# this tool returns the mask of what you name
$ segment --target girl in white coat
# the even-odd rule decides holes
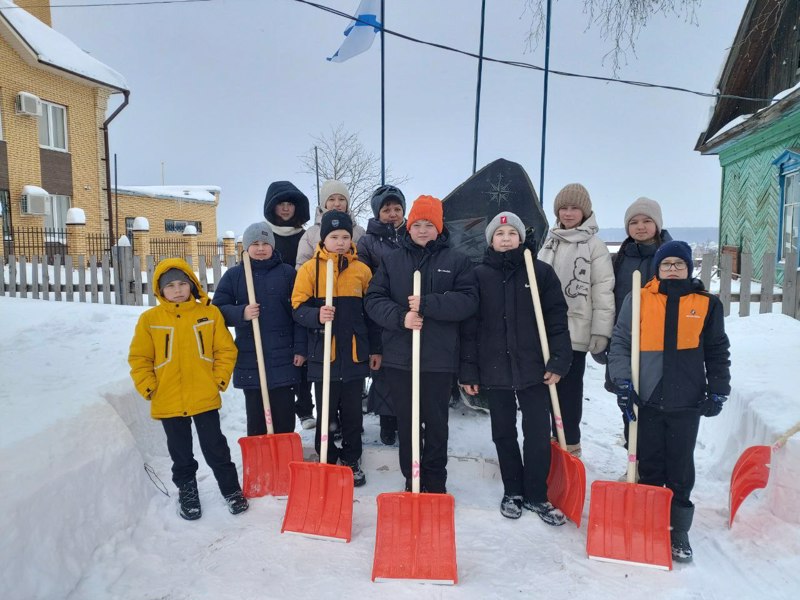
[[[596,222],[589,193],[582,184],[572,183],[564,187],[555,197],[554,210],[557,219],[538,255],[539,259],[551,265],[559,278],[568,307],[568,321],[573,353],[572,365],[569,372],[557,386],[568,452],[581,456],[580,434],[583,394],[583,379],[587,352],[598,355],[605,350],[613,329],[615,313],[613,268],[609,252],[604,242],[596,236],[599,229]]]

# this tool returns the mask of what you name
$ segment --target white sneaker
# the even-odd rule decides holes
[[[312,416],[305,416],[300,418],[301,427],[305,430],[308,430],[316,428],[316,419]]]

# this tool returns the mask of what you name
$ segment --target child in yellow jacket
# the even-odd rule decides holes
[[[352,241],[353,223],[348,213],[332,210],[321,216],[321,240],[312,259],[304,263],[298,271],[292,296],[293,319],[308,330],[308,348],[309,380],[315,382],[315,395],[319,404],[322,397],[324,323],[332,321],[330,397],[329,415],[340,414],[342,433],[342,448],[328,444],[328,461],[335,464],[337,460],[354,471],[354,486],[365,485],[366,478],[359,465],[362,451],[361,432],[363,418],[361,400],[364,379],[371,370],[379,370],[381,361],[379,330],[367,319],[363,305],[363,299],[372,276],[370,268],[359,261]],[[333,306],[325,306],[326,268],[328,258],[334,260]],[[317,426],[315,448],[320,452],[321,428]],[[317,414],[321,415],[321,407],[318,403]]]
[[[220,391],[227,389],[236,360],[237,349],[218,308],[211,303],[188,264],[181,259],[173,258],[160,262],[154,273],[154,289],[160,304],[144,312],[139,318],[129,352],[130,373],[138,392],[151,403],[151,416],[161,421],[166,434],[168,451],[173,462],[172,478],[179,491],[179,514],[186,520],[200,519],[201,511],[196,478],[198,464],[193,455],[191,424],[193,419],[205,460],[212,470],[231,513],[236,514],[246,511],[249,505],[242,493],[236,468],[232,461],[227,441],[220,428],[219,409],[221,405]]]

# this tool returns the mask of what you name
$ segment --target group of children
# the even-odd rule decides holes
[[[265,434],[251,319],[259,318],[275,433],[293,432],[295,416],[313,420],[306,381],[314,382],[316,399],[322,399],[324,323],[332,322],[329,411],[341,433],[341,447],[329,446],[328,461],[351,467],[356,487],[367,483],[361,467],[362,392],[366,376],[373,377],[368,407],[380,417],[382,442],[399,442],[399,466],[411,490],[412,330],[421,331],[420,421],[421,490],[428,493],[446,493],[449,400],[454,376],[467,394],[486,394],[504,489],[500,510],[504,517],[519,518],[526,508],[552,526],[565,523],[564,514],[547,500],[552,421],[548,385],[557,386],[568,450],[579,457],[586,353],[607,366],[606,387],[615,394],[626,423],[634,418],[633,403],[640,405],[639,462],[640,483],[672,488],[673,558],[691,561],[688,533],[692,518],[693,454],[700,416],[718,415],[730,391],[729,352],[720,302],[693,279],[691,249],[683,242],[671,241],[663,226],[659,204],[642,197],[629,207],[624,218],[628,236],[613,262],[598,232],[589,192],[580,184],[568,184],[554,198],[556,221],[534,263],[550,354],[544,361],[523,252],[534,247],[521,220],[511,212],[498,213],[486,226],[487,252],[477,267],[450,244],[440,199],[420,195],[407,213],[404,194],[394,186],[381,186],[372,195],[372,217],[365,232],[352,222],[347,188],[336,180],[322,185],[315,225],[303,233],[301,219],[308,217],[307,200],[290,182],[275,182],[268,189],[264,221],[247,227],[242,244],[251,261],[257,302],[249,303],[242,265],[227,270],[210,302],[186,263],[175,258],[161,263],[154,274],[160,305],[142,314],[130,350],[131,374],[140,393],[152,403],[152,415],[164,424],[183,518],[200,517],[189,421],[194,420],[203,453],[233,514],[247,509],[219,422],[220,393],[233,375],[234,386],[244,389],[248,435]],[[630,383],[631,293],[641,293],[641,374],[638,394]],[[333,306],[325,305],[327,260],[334,262]],[[631,290],[632,271],[642,271],[642,290]],[[422,293],[413,294],[413,272],[421,271]],[[522,453],[517,437],[517,409],[522,412]],[[318,427],[314,443],[319,452],[321,433]],[[236,328],[235,347],[227,327]]]

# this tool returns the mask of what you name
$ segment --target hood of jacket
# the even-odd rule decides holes
[[[161,276],[169,269],[174,268],[181,270],[188,276],[191,282],[193,296],[204,305],[210,304],[210,300],[207,294],[203,289],[197,277],[186,262],[182,259],[178,258],[172,258],[161,261],[156,267],[153,276],[153,290],[158,300],[161,304],[168,305],[172,304],[162,295],[158,282]]]
[[[264,216],[269,223],[278,227],[288,227],[295,228],[300,227],[310,219],[310,215],[309,200],[295,185],[288,181],[278,181],[271,183],[266,194],[264,204]],[[280,203],[285,201],[292,202],[295,206],[295,215],[293,219],[287,222],[277,218],[274,211],[276,206]]]

